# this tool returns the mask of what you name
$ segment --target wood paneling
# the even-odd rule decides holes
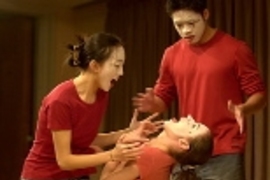
[[[0,137],[1,147],[0,152],[1,156],[0,171],[0,179],[17,180],[19,179],[22,164],[29,147],[29,142],[27,138],[31,131],[32,118],[31,114],[32,104],[32,69],[33,29],[33,20],[27,17],[7,16],[0,16],[0,79],[1,83],[0,94]]]

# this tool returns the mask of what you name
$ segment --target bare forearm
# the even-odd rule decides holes
[[[243,111],[245,115],[249,115],[254,113],[259,110],[260,110],[265,107],[267,101],[265,100],[267,99],[265,93],[263,93],[259,92],[261,93],[256,93],[252,95],[248,98],[244,104],[242,104]]]
[[[108,133],[99,133],[93,142],[92,145],[95,145],[100,147],[104,147],[115,144],[122,134],[123,135],[125,133],[129,132],[129,128],[126,129],[117,131]]]
[[[59,167],[64,170],[72,170],[86,168],[93,167],[104,164],[109,161],[111,160],[111,156],[110,151],[108,151],[104,152],[95,154],[87,155],[76,155],[72,154],[61,157],[58,157],[57,160]]]

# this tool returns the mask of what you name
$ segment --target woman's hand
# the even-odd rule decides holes
[[[135,108],[132,119],[131,120],[130,126],[129,126],[131,130],[137,131],[137,133],[139,136],[146,137],[152,134],[157,132],[158,131],[163,128],[163,124],[165,122],[161,120],[157,121],[154,121],[155,118],[158,117],[159,113],[155,113],[149,116],[145,119],[144,120],[138,121],[138,110],[136,109]]]
[[[115,147],[111,150],[111,160],[114,161],[126,161],[135,160],[139,157],[142,152],[142,150],[144,146],[144,142],[139,141],[135,141],[135,142],[126,143],[118,142]]]

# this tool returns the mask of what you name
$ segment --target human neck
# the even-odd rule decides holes
[[[169,153],[169,149],[167,143],[166,145],[167,140],[166,137],[162,131],[157,137],[151,140],[150,144],[151,146],[159,149],[167,153],[168,151]]]
[[[208,42],[208,41],[212,39],[215,34],[217,30],[216,28],[213,28],[207,25],[204,33],[199,43],[199,44],[203,44]]]
[[[96,95],[98,88],[96,85],[95,80],[95,78],[91,75],[87,75],[83,73],[80,74],[80,75],[75,78],[74,79],[73,81],[76,88],[78,94],[81,100],[89,104],[90,104],[94,103],[96,99]]]

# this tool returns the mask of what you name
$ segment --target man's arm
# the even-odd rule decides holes
[[[234,104],[230,99],[228,102],[228,107],[230,111],[236,115],[238,114],[240,116],[245,116],[253,114],[258,111],[265,107],[267,102],[266,100],[267,100],[266,96],[264,92],[259,92],[253,94],[249,97],[248,98],[243,104],[237,104],[239,105]]]
[[[236,105],[230,100],[228,102],[228,108],[234,115],[240,128],[240,133],[242,133],[244,129],[244,117],[254,113],[257,111],[262,109],[266,104],[266,96],[264,92],[259,92],[253,94],[247,99],[245,103]]]
[[[245,115],[249,115],[254,113],[259,110],[260,110],[266,106],[267,101],[266,94],[263,92],[259,92],[257,93],[256,93],[252,95],[248,98],[244,104],[240,105],[243,110],[243,114]]]
[[[154,92],[153,88],[146,88],[146,89],[145,93],[138,93],[136,97],[133,98],[133,104],[138,110],[138,111],[142,112],[146,112],[150,113],[159,112],[159,113],[164,112],[167,108],[166,104],[161,98],[154,94]]]

